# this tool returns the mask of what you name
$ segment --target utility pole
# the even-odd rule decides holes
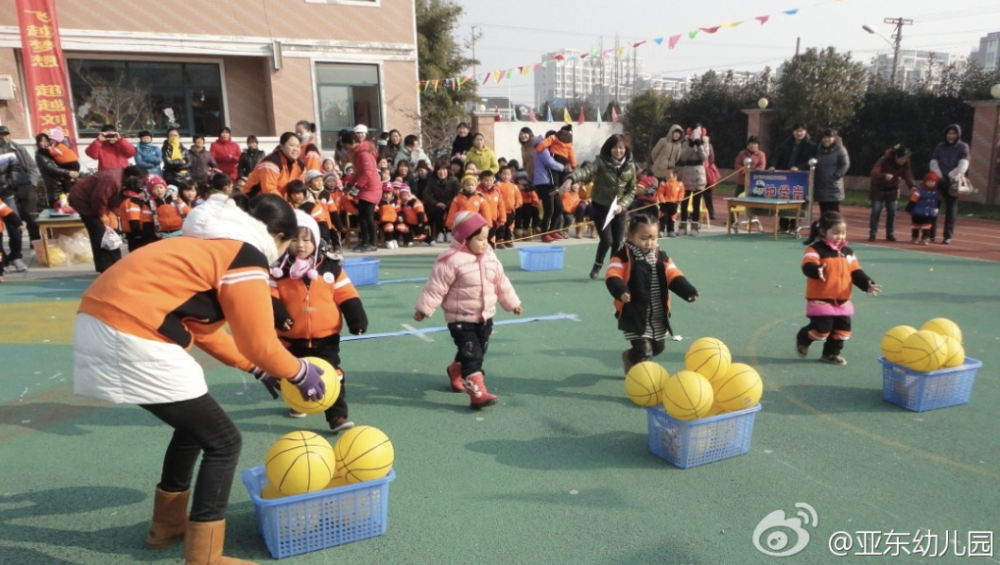
[[[905,19],[900,17],[898,18],[884,18],[884,23],[896,25],[892,36],[893,40],[893,58],[891,80],[891,84],[895,87],[896,81],[899,55],[900,51],[902,35],[902,27],[905,25],[913,25],[913,19]]]
[[[477,38],[478,39],[482,37],[482,33],[476,30],[481,26],[475,25],[471,25],[471,31],[470,42],[472,54],[473,64],[473,75],[477,75],[476,50],[475,50]]]

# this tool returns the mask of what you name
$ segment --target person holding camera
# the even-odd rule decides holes
[[[99,171],[111,169],[123,169],[129,166],[129,159],[136,156],[136,148],[118,133],[115,126],[111,124],[105,124],[96,138],[85,151],[86,155],[97,161]]]

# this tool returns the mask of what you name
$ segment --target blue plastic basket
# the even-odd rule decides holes
[[[241,477],[253,502],[260,532],[272,556],[277,559],[350,543],[384,534],[387,528],[389,483],[396,478],[394,469],[384,478],[306,494],[268,500],[260,498],[259,493],[268,483],[264,467],[260,466],[245,470]]]
[[[373,285],[378,283],[378,277],[379,259],[367,258],[349,258],[344,260],[342,265],[348,276],[355,286]]]
[[[979,361],[966,357],[964,364],[958,367],[923,373],[915,371],[905,366],[892,363],[880,357],[879,361],[883,367],[883,400],[903,407],[913,411],[919,412],[965,404],[969,402],[976,372],[983,364]]]
[[[531,271],[538,271],[561,270],[563,266],[564,248],[559,246],[536,246],[519,248],[520,266],[522,270]]]
[[[744,454],[749,452],[755,415],[761,408],[759,404],[747,409],[692,421],[677,420],[669,416],[661,406],[647,408],[650,451],[661,458],[680,468],[689,468]]]

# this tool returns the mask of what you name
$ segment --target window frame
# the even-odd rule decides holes
[[[378,98],[376,106],[380,126],[376,128],[369,124],[365,124],[369,129],[369,139],[377,139],[377,135],[383,131],[388,131],[386,121],[385,94],[385,81],[383,63],[371,61],[352,61],[321,59],[312,59],[312,77],[314,85],[314,104],[317,128],[317,137],[322,148],[327,148],[322,143],[323,132],[332,130],[324,130],[323,126],[320,93],[321,87],[347,87],[352,89],[356,87],[366,87],[363,85],[340,82],[320,82],[319,77],[319,66],[326,65],[367,66],[375,68],[377,84],[374,85]]]

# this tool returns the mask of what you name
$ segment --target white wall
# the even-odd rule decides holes
[[[518,136],[521,128],[527,126],[537,135],[542,135],[549,130],[558,130],[565,124],[561,122],[494,122],[495,153],[499,157],[505,157],[509,160],[514,159],[521,161],[521,152]],[[599,125],[595,122],[586,122],[582,125],[573,123],[573,142],[578,164],[586,160],[593,160],[599,153],[601,147],[607,138],[616,133],[623,133],[622,124],[613,127],[609,122]]]

